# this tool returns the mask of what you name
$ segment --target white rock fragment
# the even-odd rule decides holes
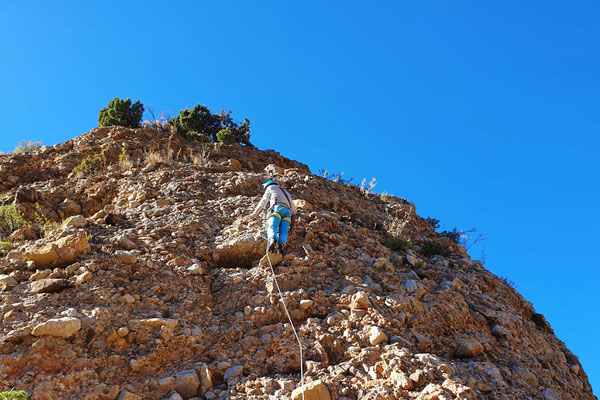
[[[388,341],[388,337],[387,336],[379,327],[375,326],[372,326],[369,332],[369,341],[372,345],[376,345]]]
[[[309,300],[301,300],[299,305],[301,310],[305,310],[309,308],[313,305],[313,300],[307,299]]]
[[[32,334],[35,336],[50,335],[56,337],[67,338],[73,335],[79,331],[81,327],[81,321],[79,318],[69,317],[62,317],[64,318],[50,319],[45,322],[38,325],[33,329]]]
[[[204,273],[204,271],[201,265],[196,263],[187,268],[187,273],[188,273],[192,275],[200,275]]]

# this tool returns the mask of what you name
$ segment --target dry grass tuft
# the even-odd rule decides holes
[[[165,159],[163,155],[159,152],[155,151],[152,151],[146,154],[146,161],[152,164],[152,165],[156,165],[164,161]]]

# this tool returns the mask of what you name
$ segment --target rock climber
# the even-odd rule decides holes
[[[280,188],[274,180],[269,180],[263,184],[264,193],[259,203],[253,213],[249,215],[248,219],[255,219],[268,203],[269,207],[267,232],[268,238],[267,252],[278,252],[283,255],[291,224],[297,209],[291,198],[290,194],[284,189]]]

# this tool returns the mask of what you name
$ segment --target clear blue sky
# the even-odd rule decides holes
[[[57,1],[3,2],[0,14],[0,151],[12,151],[19,139],[38,140],[49,145],[67,140],[97,126],[97,111],[115,97],[130,97],[174,115],[181,109],[201,102],[213,110],[232,109],[235,119],[250,118],[253,127],[252,140],[261,149],[271,148],[309,165],[314,173],[326,168],[357,179],[377,177],[377,191],[405,197],[416,204],[419,215],[440,218],[443,229],[476,227],[486,235],[487,268],[516,282],[519,291],[547,318],[558,335],[581,360],[597,392],[600,388],[598,229],[600,225],[599,155],[600,145],[600,2],[516,1],[494,2],[470,1],[381,2],[323,1],[242,1],[194,2],[118,1],[89,2]]]

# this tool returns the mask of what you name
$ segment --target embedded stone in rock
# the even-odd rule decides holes
[[[238,172],[242,170],[242,167],[240,161],[232,158],[228,160],[228,163],[231,169]]]
[[[419,260],[417,258],[410,254],[407,254],[406,259],[408,263],[412,266],[415,266],[418,262]]]
[[[544,399],[545,400],[560,400],[560,398],[553,390],[549,388],[546,388],[541,391],[541,394]]]
[[[30,285],[31,292],[36,293],[54,293],[62,290],[71,286],[71,283],[66,279],[42,279],[32,282]]]
[[[510,331],[507,328],[500,325],[495,325],[492,330],[492,334],[495,336],[500,337],[505,337],[509,335],[510,335]]]
[[[301,199],[295,199],[297,200],[293,200],[293,201],[297,208],[301,209],[305,211],[309,211],[313,210],[314,207],[310,203],[305,200]]]
[[[137,246],[134,242],[124,235],[119,235],[115,240],[116,245],[124,249],[129,250],[135,249]]]
[[[16,241],[27,240],[34,240],[38,238],[37,232],[34,230],[30,228],[20,228],[16,230],[10,235],[9,234],[8,240],[12,242]]]
[[[209,390],[213,387],[212,379],[212,375],[208,366],[203,362],[196,370],[200,378],[201,386],[198,394],[202,396]]]
[[[140,396],[130,392],[127,390],[123,390],[120,394],[118,398],[118,400],[142,400],[144,399]]]
[[[424,385],[426,381],[426,377],[425,372],[419,369],[410,375],[410,378],[414,384],[418,386],[422,386]]]
[[[459,358],[470,358],[475,357],[483,353],[484,349],[482,345],[477,340],[473,339],[460,339],[458,346],[455,351],[455,356]]]
[[[270,267],[270,265],[275,266],[277,264],[282,261],[283,257],[281,254],[275,253],[269,253],[268,257],[270,258],[268,260],[266,256],[261,261],[259,265],[261,267]],[[269,263],[270,260],[270,264]]]
[[[26,255],[27,259],[35,262],[37,267],[60,265],[70,264],[74,262],[81,256],[90,252],[91,248],[86,235],[84,232],[77,232],[77,233],[63,237],[55,241],[48,241],[33,245],[27,250]]]
[[[352,296],[351,307],[357,309],[366,309],[372,306],[371,302],[367,293],[361,291],[356,293]]]
[[[270,164],[265,167],[264,172],[271,175],[282,175],[284,172],[284,168],[278,166],[274,164]]]
[[[404,287],[410,292],[412,292],[416,291],[418,287],[416,281],[414,280],[407,280],[404,285]]]
[[[19,188],[16,193],[15,202],[18,203],[28,202],[33,203],[37,202],[39,200],[40,196],[39,192],[32,188]]]
[[[123,251],[116,251],[114,255],[120,263],[127,264],[135,264],[137,261],[137,257],[136,255],[129,252]]]
[[[223,379],[226,381],[235,377],[240,376],[243,372],[243,367],[238,365],[239,366],[234,366],[229,368],[225,371]]]
[[[65,217],[67,217],[80,214],[81,212],[81,206],[74,201],[70,199],[65,199],[59,206],[59,208],[63,213]]]
[[[195,263],[186,269],[187,273],[191,274],[192,275],[200,275],[204,274],[204,270],[200,264]]]
[[[88,224],[88,220],[84,217],[82,215],[78,215],[70,219],[64,224],[64,228],[85,228]]]
[[[379,327],[373,326],[370,330],[369,336],[369,340],[372,345],[376,345],[383,342],[387,342],[388,338],[387,336]]]
[[[6,182],[7,180],[11,185],[15,185],[21,179],[17,176],[11,175],[6,178]]]
[[[301,300],[299,304],[300,308],[300,309],[305,310],[309,308],[313,305],[313,300],[309,300],[311,299],[307,300]]]
[[[93,278],[93,274],[89,271],[87,271],[81,274],[76,277],[76,282],[79,283],[84,283],[89,281]]]
[[[390,375],[390,380],[392,380],[395,384],[396,385],[403,389],[408,390],[414,389],[413,388],[413,381],[403,372],[393,371]]]
[[[57,337],[67,338],[73,335],[79,331],[81,327],[81,321],[79,318],[69,317],[62,317],[64,318],[51,319],[38,325],[33,329],[32,334],[35,336],[49,335]]]
[[[133,320],[132,323],[138,323],[142,325],[150,326],[155,328],[158,327],[165,325],[171,328],[173,328],[177,325],[179,321],[175,319],[159,318],[152,318],[148,319]]]
[[[161,389],[165,391],[167,391],[174,390],[176,386],[176,381],[174,377],[170,376],[159,380],[158,383]]]
[[[327,387],[320,379],[315,381],[311,382],[304,385],[304,400],[331,400],[331,396]],[[302,400],[302,385],[292,392],[292,400]]]
[[[382,257],[377,259],[376,259],[374,263],[373,264],[373,268],[378,269],[383,269],[393,267],[391,263],[388,258]]]
[[[181,371],[176,377],[176,390],[185,400],[196,395],[198,391],[200,384],[200,380],[195,370],[191,369]]]
[[[2,274],[4,275],[0,275],[0,291],[5,291],[12,288],[18,284],[18,283],[15,278],[9,275],[6,275]]]

